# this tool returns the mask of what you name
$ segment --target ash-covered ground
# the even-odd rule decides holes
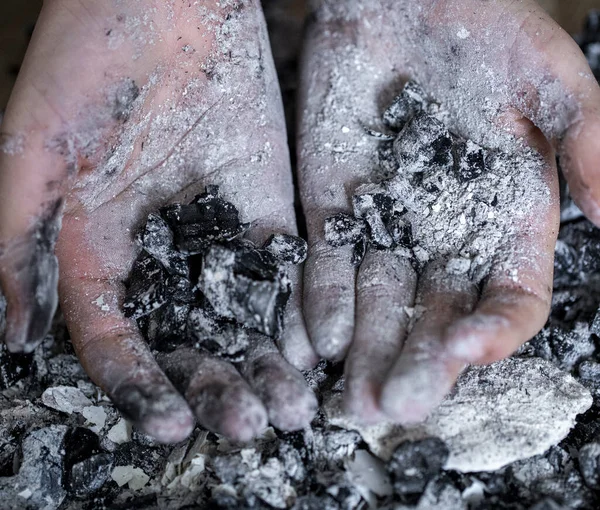
[[[368,508],[397,509],[594,509],[600,507],[600,232],[590,224],[570,201],[565,188],[560,235],[556,250],[554,293],[552,314],[545,329],[511,358],[491,366],[466,369],[454,391],[424,424],[408,429],[388,424],[363,429],[340,415],[338,404],[343,387],[342,366],[324,363],[304,375],[321,400],[320,412],[309,429],[288,434],[269,429],[252,444],[238,445],[198,428],[189,440],[174,446],[162,446],[130,427],[99,389],[88,380],[74,353],[60,316],[43,344],[31,356],[10,356],[0,350],[0,509],[231,509],[360,510]],[[580,41],[599,77],[600,16],[594,16]],[[279,56],[286,95],[293,96],[294,81],[290,53]]]

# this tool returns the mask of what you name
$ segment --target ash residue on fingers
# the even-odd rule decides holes
[[[117,84],[114,88],[112,100],[113,105],[112,110],[112,115],[115,120],[119,122],[124,122],[128,120],[132,110],[135,100],[140,96],[140,89],[133,79],[128,78]]]
[[[41,216],[28,234],[11,245],[5,247],[0,254],[0,258],[5,266],[3,278],[7,289],[6,297],[8,302],[5,332],[5,340],[10,350],[27,352],[32,352],[49,330],[58,304],[58,262],[54,250],[62,224],[63,200],[59,199],[46,207],[45,213]]]

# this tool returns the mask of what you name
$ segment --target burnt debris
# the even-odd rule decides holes
[[[210,186],[189,204],[173,204],[149,215],[145,227],[137,238],[142,250],[132,269],[127,285],[127,292],[123,307],[127,316],[137,319],[151,346],[157,350],[170,351],[181,345],[194,345],[211,353],[232,361],[240,361],[249,345],[247,330],[252,329],[275,339],[282,331],[284,311],[291,292],[291,284],[287,274],[287,265],[303,263],[307,255],[307,244],[302,238],[283,234],[272,235],[261,248],[242,237],[250,226],[241,222],[238,211],[235,206],[220,197],[218,187]]]
[[[408,81],[401,93],[384,113],[383,123],[392,133],[380,133],[366,128],[368,134],[380,140],[379,166],[373,174],[379,183],[359,186],[353,198],[353,214],[340,213],[327,219],[325,223],[325,239],[333,247],[353,245],[352,263],[359,265],[368,248],[391,250],[400,249],[409,254],[416,246],[412,233],[412,225],[405,216],[407,209],[394,191],[394,178],[400,172],[410,175],[411,185],[420,187],[430,194],[441,194],[443,185],[435,180],[435,172],[453,173],[458,183],[464,184],[483,176],[493,159],[486,150],[472,141],[464,139],[450,132],[438,116],[439,106],[430,100],[420,86],[414,82]],[[487,205],[495,208],[496,203]],[[413,262],[418,258],[413,255]]]

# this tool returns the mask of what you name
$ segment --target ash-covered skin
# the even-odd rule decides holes
[[[550,73],[545,54],[534,40],[521,32],[525,18],[547,38],[556,28],[534,2],[506,3],[508,28],[498,23],[504,4],[493,3],[482,10],[478,2],[451,0],[436,2],[351,1],[341,2],[315,1],[304,50],[300,103],[299,182],[308,225],[309,257],[305,268],[304,311],[311,339],[318,353],[331,360],[346,359],[346,406],[368,422],[390,419],[401,423],[423,419],[450,388],[466,362],[486,363],[507,356],[544,326],[550,304],[553,249],[558,223],[558,184],[551,142],[598,93],[594,82],[581,104],[556,80],[541,86]],[[327,219],[342,214],[357,216],[362,220],[353,229],[367,228],[377,235],[370,248],[394,246],[392,231],[409,248],[367,250],[360,268],[353,264],[364,253],[363,242],[335,248],[326,242]],[[426,84],[428,99],[413,90],[393,108],[401,115],[412,116],[406,140],[381,120],[408,77],[416,83]],[[483,153],[491,151],[510,155],[509,162],[490,173],[481,172]],[[522,109],[522,90],[517,90],[524,81],[544,95],[539,109],[532,104]],[[508,55],[532,55],[520,68]],[[480,238],[469,239],[467,231],[474,226],[482,227]],[[594,144],[579,141],[577,145],[592,155]],[[521,111],[547,135],[547,140],[517,111]],[[395,184],[394,189],[381,189],[377,184],[387,179]],[[580,58],[571,64],[583,73],[587,65]],[[500,217],[486,218],[496,207],[504,210]],[[384,195],[392,195],[394,208],[385,205]],[[428,182],[426,176],[442,177],[442,182]],[[428,105],[434,97],[444,109]],[[424,160],[432,163],[425,173]],[[565,47],[573,45],[565,36]]]
[[[179,441],[192,431],[194,417],[187,403],[161,371],[134,320],[123,315],[124,283],[140,251],[133,239],[151,212],[173,203],[187,204],[207,186],[217,185],[226,201],[239,205],[240,223],[252,225],[250,241],[261,247],[271,234],[295,236],[294,196],[281,99],[260,4],[251,0],[197,3],[96,1],[67,0],[62,8],[45,3],[14,95],[3,121],[3,129],[16,143],[0,154],[0,243],[20,237],[29,231],[31,218],[39,217],[40,204],[64,200],[64,220],[56,251],[60,266],[59,295],[80,361],[91,378],[122,406],[136,426],[164,441]],[[300,305],[301,287],[295,284],[283,320],[285,331],[276,341],[291,364],[306,369],[317,362],[307,337]],[[160,258],[159,252],[169,240],[158,238],[159,228],[148,232],[148,245],[164,266],[170,269],[168,286],[187,307],[190,289],[179,257]],[[223,333],[215,348],[228,351],[232,359],[239,359],[240,353],[228,348],[229,323],[214,317]],[[49,76],[42,96],[28,86],[41,75]],[[3,265],[3,273],[14,274],[15,263],[31,262],[33,255],[27,253],[12,264]],[[9,307],[9,330],[11,301],[10,278],[1,276]],[[181,309],[164,306],[175,322],[186,314]],[[173,242],[187,241],[194,235],[176,231]],[[302,270],[290,269],[289,280],[298,284]],[[54,34],[64,34],[64,43],[55,45]],[[154,289],[153,300],[159,298],[165,287]],[[279,318],[268,323],[269,332],[276,329]],[[198,247],[186,246],[189,254]]]

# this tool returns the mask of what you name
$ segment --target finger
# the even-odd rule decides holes
[[[241,363],[240,370],[255,392],[261,399],[267,409],[270,424],[281,430],[288,431],[300,430],[308,426],[316,414],[318,403],[314,394],[308,387],[301,373],[285,361],[270,339],[260,334],[252,334],[251,339],[253,346],[247,354],[247,359]]]
[[[210,431],[221,434],[235,441],[246,442],[260,434],[267,427],[267,411],[257,396],[230,363],[217,359],[193,349],[183,348],[168,354],[159,355],[159,362],[167,374],[187,399],[201,425]]]
[[[293,266],[288,269],[290,279],[292,286],[292,292],[287,305],[284,317],[284,327],[281,336],[278,340],[278,346],[285,359],[293,366],[299,370],[308,370],[313,368],[318,363],[319,359],[310,341],[306,327],[302,305],[303,292],[302,291],[302,280],[303,272],[301,267]]]
[[[360,268],[357,281],[357,315],[353,342],[347,357],[345,367],[345,409],[365,423],[373,423],[381,421],[384,417],[378,402],[381,387],[388,372],[401,350],[406,334],[415,299],[416,275],[409,261],[387,252],[370,251],[366,256]]]
[[[90,281],[83,279],[79,282],[61,279],[60,287],[61,297],[61,306],[65,315],[75,350],[86,372],[94,382],[104,390],[112,400],[119,411],[139,429],[165,443],[179,442],[187,437],[193,429],[195,421],[188,405],[156,363],[147,345],[141,337],[134,322],[124,317],[120,311],[120,302],[121,289],[117,289],[114,283],[96,280]]]
[[[352,257],[351,249],[346,247],[336,248],[327,245],[324,240],[316,243],[309,248],[309,257],[305,266],[304,313],[310,338],[318,355],[329,360],[339,361],[344,358],[351,343],[354,325],[355,301],[355,284],[356,270],[351,261]]]
[[[485,282],[480,300],[473,314],[458,321],[447,330],[445,341],[449,354],[468,363],[487,363],[501,359],[513,353],[520,345],[534,336],[543,326],[548,318],[552,297],[554,251],[560,223],[558,180],[554,152],[542,133],[529,124],[522,122],[514,125],[518,133],[545,158],[544,178],[550,195],[548,203],[538,205],[518,228],[518,234],[505,245]]]
[[[397,80],[397,68],[392,61],[398,55],[380,41],[389,40],[386,24],[348,22],[347,16],[352,9],[338,9],[329,2],[316,7],[306,31],[299,93],[298,168],[299,187],[309,235],[309,257],[305,266],[304,287],[304,311],[308,333],[319,356],[332,360],[342,360],[351,344],[354,326],[356,270],[352,263],[352,247],[332,248],[324,239],[324,221],[333,214],[352,211],[351,197],[358,186],[371,180],[379,145],[375,139],[367,136],[361,123],[376,125],[381,117],[380,99],[387,85]],[[373,19],[380,14],[377,7],[365,4],[360,19]],[[380,37],[373,37],[373,26],[377,30]],[[360,79],[353,79],[358,71]]]
[[[536,5],[540,16],[531,16],[523,26],[515,45],[514,54],[528,56],[528,62],[516,58],[515,67],[515,76],[522,76],[524,71],[532,68],[531,47],[535,49],[540,62],[532,62],[539,70],[533,73],[528,71],[523,80],[515,80],[520,91],[522,109],[555,145],[558,151],[561,166],[568,181],[571,193],[578,205],[590,220],[600,225],[600,131],[600,88],[583,54],[573,39]]]
[[[106,392],[120,411],[142,431],[165,443],[181,441],[191,433],[195,423],[193,415],[186,402],[159,367],[139,332],[135,320],[125,318],[122,312],[122,302],[125,291],[123,283],[126,275],[127,261],[135,259],[133,243],[125,243],[128,232],[113,227],[110,234],[96,236],[102,226],[90,222],[81,209],[78,214],[66,215],[62,232],[57,245],[57,254],[62,263],[60,269],[59,290],[61,305],[75,350],[83,367],[92,380]],[[107,248],[96,241],[109,238],[110,243]],[[89,238],[90,230],[94,233],[93,242]]]
[[[405,424],[421,421],[438,405],[451,388],[466,363],[446,355],[443,343],[444,331],[450,324],[472,311],[477,298],[477,288],[467,275],[450,275],[446,273],[444,262],[433,264],[426,268],[420,279],[416,302],[424,307],[423,313],[408,336],[401,354],[389,373],[382,390],[380,400],[381,407],[388,417],[396,422]]]

